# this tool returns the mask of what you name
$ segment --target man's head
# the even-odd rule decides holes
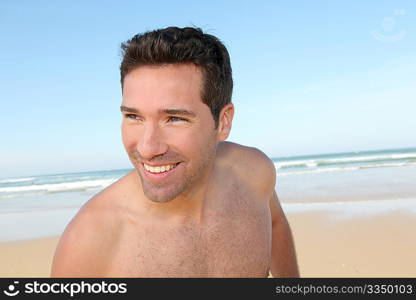
[[[124,145],[140,177],[144,193],[148,199],[157,202],[166,202],[193,191],[206,182],[210,167],[214,161],[217,143],[227,138],[230,130],[234,111],[231,103],[232,79],[228,53],[225,48],[215,37],[203,34],[199,29],[187,28],[169,28],[139,35],[122,45],[124,56],[120,69],[123,94],[122,110],[123,114],[122,132]]]
[[[233,85],[232,72],[229,55],[227,50],[220,40],[213,36],[208,34],[204,34],[200,28],[186,28],[168,27],[168,28],[152,31],[142,34],[138,34],[121,46],[123,55],[123,59],[120,67],[121,81],[121,85],[123,90],[125,76],[133,70],[141,66],[148,65],[180,64],[189,63],[196,65],[201,69],[203,77],[203,85],[201,91],[201,99],[210,109],[217,127],[220,112],[223,107],[231,101]]]

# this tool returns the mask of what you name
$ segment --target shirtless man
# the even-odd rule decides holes
[[[200,29],[173,27],[137,35],[122,45],[123,59],[121,65],[122,103],[122,139],[134,170],[89,200],[69,224],[61,238],[55,254],[51,276],[56,277],[267,277],[270,271],[274,277],[295,277],[299,276],[293,241],[289,226],[275,193],[275,168],[270,159],[259,150],[225,141],[230,132],[234,111],[231,96],[233,87],[229,55],[223,44],[214,36],[203,33]]]

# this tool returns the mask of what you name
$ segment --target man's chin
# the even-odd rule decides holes
[[[147,199],[153,202],[162,203],[164,203],[169,202],[173,200],[181,193],[181,189],[176,185],[170,184],[172,185],[167,185],[165,184],[159,185],[147,182],[141,178],[142,184],[143,192]]]
[[[147,199],[153,202],[160,203],[166,203],[171,201],[175,199],[178,195],[177,193],[171,193],[164,191],[163,192],[163,188],[154,188],[151,190],[144,188],[143,192]]]

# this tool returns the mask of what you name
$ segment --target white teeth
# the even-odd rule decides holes
[[[163,172],[168,171],[174,168],[177,165],[172,165],[160,166],[154,167],[144,164],[143,164],[145,169],[150,172],[155,173],[159,173]]]

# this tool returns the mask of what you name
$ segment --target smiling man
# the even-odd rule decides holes
[[[89,200],[67,227],[56,250],[52,270],[52,277],[267,277],[270,271],[274,277],[295,277],[299,276],[293,241],[289,226],[275,193],[275,168],[269,158],[259,150],[225,141],[230,133],[235,108],[231,102],[233,82],[229,56],[225,47],[216,37],[203,33],[200,29],[172,27],[137,35],[122,45],[123,55],[121,66],[122,101],[121,106],[123,144],[135,169]]]

